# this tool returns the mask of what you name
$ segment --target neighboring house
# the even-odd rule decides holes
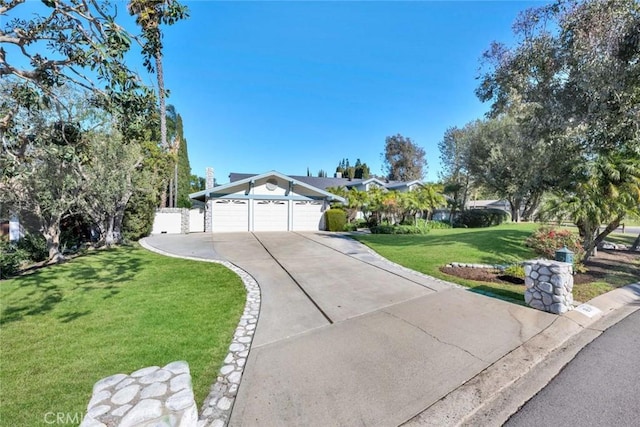
[[[505,200],[471,200],[467,202],[466,207],[468,209],[498,209],[503,210],[509,213],[511,212],[509,202]]]
[[[275,171],[259,174],[231,174],[229,184],[211,187],[199,192],[190,194],[191,199],[206,203],[205,230],[215,232],[268,231],[311,231],[324,229],[324,213],[330,206],[331,201],[346,202],[343,198],[326,191],[327,187],[335,186],[335,184],[310,184],[307,177],[288,176]],[[327,180],[331,178],[317,178]]]

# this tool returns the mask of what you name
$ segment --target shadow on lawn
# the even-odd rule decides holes
[[[496,298],[503,300],[521,305],[525,305],[525,303],[523,295],[517,292],[504,289],[500,289],[489,286],[479,285],[469,289],[469,291],[491,297]]]
[[[101,292],[103,300],[118,295],[120,286],[133,279],[138,272],[142,269],[143,263],[142,259],[136,255],[133,248],[125,248],[111,249],[88,253],[63,264],[55,265],[12,279],[17,286],[14,290],[4,295],[0,317],[0,325],[22,320],[26,316],[38,315],[50,312],[60,303],[77,292]],[[83,311],[73,310],[57,317],[65,324],[92,312]]]

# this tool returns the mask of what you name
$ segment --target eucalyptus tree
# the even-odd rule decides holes
[[[405,181],[422,180],[426,172],[427,162],[425,158],[425,150],[409,138],[406,138],[399,134],[385,138],[385,150],[382,155],[387,173],[387,179],[392,180]]]
[[[442,140],[438,144],[442,169],[440,177],[444,185],[442,191],[449,196],[448,201],[451,212],[450,218],[452,222],[456,212],[464,210],[469,196],[473,188],[473,181],[469,169],[469,150],[471,137],[478,122],[467,123],[463,128],[451,127],[446,130]]]

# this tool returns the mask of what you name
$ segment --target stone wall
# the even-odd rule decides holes
[[[539,259],[541,260],[524,261],[524,265],[526,290],[524,295],[525,299],[525,303],[531,307],[544,311],[556,314],[561,314],[573,309],[573,297],[572,293],[573,283],[573,274],[572,264],[562,262]]]
[[[107,427],[116,426],[120,427],[147,426],[196,426],[198,419],[197,407],[194,398],[189,368],[187,362],[179,361],[168,364],[162,368],[157,366],[144,368],[129,374],[118,374],[102,379],[94,385],[92,397],[87,408],[87,413],[80,427]]]

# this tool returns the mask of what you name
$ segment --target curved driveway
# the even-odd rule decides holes
[[[408,421],[493,363],[549,326],[556,316],[486,297],[396,266],[372,254],[362,245],[344,236],[326,233],[235,233],[214,235],[150,236],[147,243],[169,252],[194,256],[226,259],[250,273],[260,285],[262,296],[261,314],[230,422],[232,426],[294,426],[371,425],[396,426]]]

